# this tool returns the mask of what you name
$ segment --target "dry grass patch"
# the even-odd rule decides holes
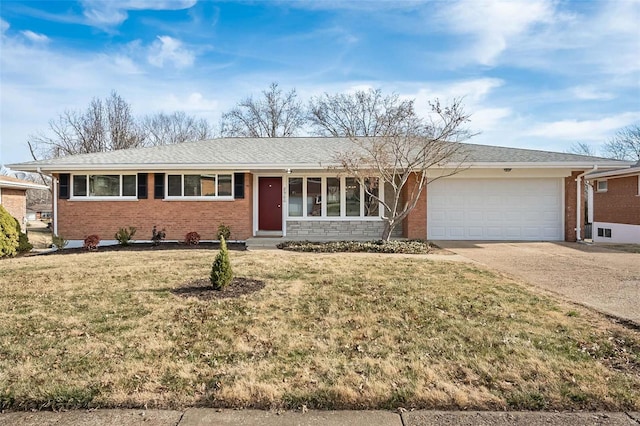
[[[588,310],[559,302],[493,273],[468,264],[429,261],[425,256],[362,254],[308,254],[277,251],[230,252],[235,275],[266,282],[264,289],[238,298],[206,300],[177,296],[171,292],[189,282],[208,277],[215,250],[182,250],[93,253],[10,259],[0,263],[0,408],[133,407],[179,407],[197,405],[233,407],[388,408],[569,409],[640,410],[640,333],[616,324]]]

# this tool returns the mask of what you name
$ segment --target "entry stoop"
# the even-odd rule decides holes
[[[277,249],[276,245],[286,240],[281,237],[277,238],[265,237],[252,237],[247,239],[246,240],[246,250],[258,250],[273,249]]]

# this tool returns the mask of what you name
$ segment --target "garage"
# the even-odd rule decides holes
[[[452,177],[433,181],[427,186],[427,228],[428,238],[434,240],[533,240],[552,241],[563,240],[563,183],[561,178],[523,178],[501,179],[479,178],[472,179]]]

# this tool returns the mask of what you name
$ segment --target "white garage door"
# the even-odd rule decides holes
[[[429,184],[427,188],[428,207],[427,224],[428,238],[434,240],[563,240],[563,213],[562,180],[558,178],[552,179],[461,179],[451,178],[438,180]]]

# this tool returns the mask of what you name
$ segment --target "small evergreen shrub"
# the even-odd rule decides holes
[[[135,235],[137,229],[131,226],[127,228],[120,228],[115,234],[115,238],[121,246],[128,246]]]
[[[68,242],[68,240],[64,239],[62,236],[53,234],[52,237],[52,243],[55,247],[59,249],[63,249],[67,246]]]
[[[18,232],[19,238],[17,250],[18,253],[24,253],[29,252],[33,249],[33,245],[29,242],[27,234],[22,232],[21,229],[20,223],[18,219],[14,218],[16,230]]]
[[[223,237],[225,240],[229,240],[231,235],[231,231],[229,227],[224,224],[220,224],[218,227],[217,234],[217,239],[221,241]]]
[[[88,251],[96,251],[98,247],[100,240],[99,236],[95,234],[92,234],[85,238],[84,241],[83,248]]]
[[[213,263],[210,279],[212,285],[215,290],[221,290],[230,284],[233,278],[233,275],[228,253],[226,242],[224,236],[221,236],[220,241],[220,249]]]
[[[16,229],[15,220],[0,204],[0,257],[10,256],[14,256],[18,250],[20,237],[18,232]]]
[[[197,232],[193,231],[188,233],[187,233],[184,240],[185,244],[190,245],[194,245],[194,246],[199,244],[201,238],[199,234]]]
[[[166,238],[166,231],[163,227],[163,229],[157,232],[157,228],[154,224],[152,231],[152,236],[151,240],[152,240],[154,246],[156,246],[160,244],[160,242]]]

